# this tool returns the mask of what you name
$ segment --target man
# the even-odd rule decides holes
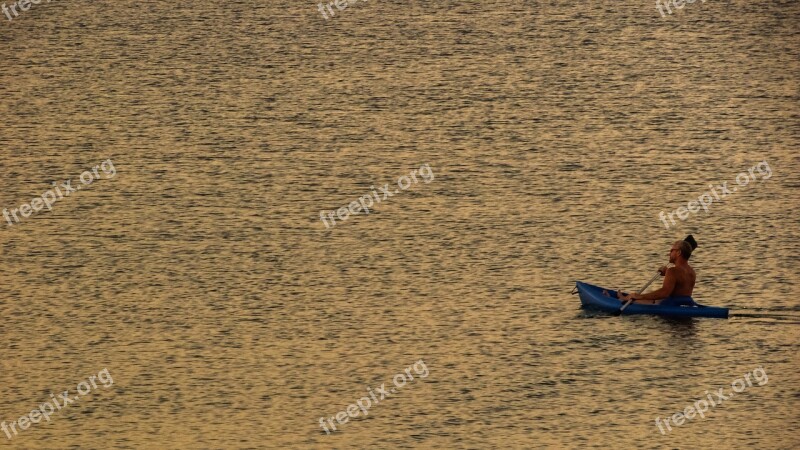
[[[655,291],[645,294],[634,293],[629,295],[618,293],[618,298],[626,302],[632,299],[634,303],[649,304],[659,304],[669,306],[696,305],[691,296],[696,280],[696,273],[688,263],[692,250],[691,244],[685,241],[676,241],[672,246],[669,255],[669,262],[675,265],[670,268],[662,267],[660,271],[666,275],[662,287]]]

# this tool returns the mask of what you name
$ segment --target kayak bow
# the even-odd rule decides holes
[[[729,308],[702,306],[673,306],[651,305],[633,303],[623,310],[622,315],[647,314],[676,317],[696,317],[719,318],[728,318]],[[608,289],[608,295],[604,295],[601,287],[578,281],[576,287],[583,308],[598,310],[614,314],[618,314],[623,303],[616,296],[616,291]]]

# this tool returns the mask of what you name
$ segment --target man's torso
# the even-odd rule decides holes
[[[670,296],[691,296],[695,284],[696,276],[695,271],[689,266],[687,265],[682,267],[674,267],[670,269],[675,272],[674,273],[676,279],[676,283]]]

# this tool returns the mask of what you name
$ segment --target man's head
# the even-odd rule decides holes
[[[676,241],[672,246],[670,252],[669,259],[670,263],[675,263],[678,259],[689,260],[692,252],[692,246],[688,242],[684,241]]]

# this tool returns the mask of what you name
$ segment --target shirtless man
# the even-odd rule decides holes
[[[647,304],[659,304],[673,306],[680,306],[684,305],[691,306],[696,305],[691,297],[696,279],[696,273],[688,263],[693,247],[686,241],[676,241],[672,246],[669,255],[669,262],[675,265],[670,268],[662,267],[661,272],[666,274],[661,289],[645,294],[634,293],[629,295],[618,293],[618,298],[626,302],[632,299],[634,303]]]

